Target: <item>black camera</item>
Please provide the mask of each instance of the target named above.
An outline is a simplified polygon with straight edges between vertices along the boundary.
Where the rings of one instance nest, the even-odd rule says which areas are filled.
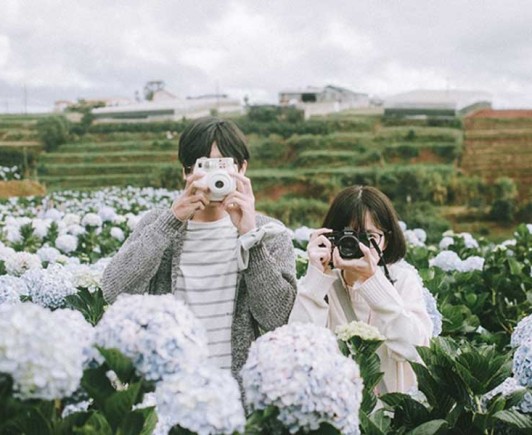
[[[370,242],[366,233],[358,233],[351,228],[345,228],[340,231],[334,231],[325,235],[332,245],[338,247],[340,256],[345,259],[355,259],[362,258],[364,255],[360,249],[359,241],[370,248]]]

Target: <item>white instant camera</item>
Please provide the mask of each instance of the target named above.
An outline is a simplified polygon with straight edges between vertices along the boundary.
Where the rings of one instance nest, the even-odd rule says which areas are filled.
[[[199,183],[209,188],[209,199],[212,201],[221,201],[230,193],[236,190],[236,184],[234,179],[230,174],[238,171],[233,159],[234,158],[211,158],[203,157],[196,160],[194,171],[200,170],[206,173],[199,181]]]

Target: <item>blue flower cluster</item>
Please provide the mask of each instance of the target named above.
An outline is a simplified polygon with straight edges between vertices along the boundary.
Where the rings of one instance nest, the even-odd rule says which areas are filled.
[[[518,347],[525,342],[532,339],[532,315],[530,315],[525,317],[519,321],[511,336],[511,345],[514,349]]]
[[[343,434],[359,434],[358,414],[362,396],[363,383],[359,371],[358,365],[352,360],[343,356],[339,350],[335,336],[330,330],[311,324],[293,323],[278,328],[262,336],[252,344],[246,363],[241,372],[247,403],[252,411],[274,406],[279,410],[278,418],[291,433],[318,429],[321,423],[328,423],[334,426]]]
[[[79,316],[65,315],[61,310],[51,311],[33,303],[9,304],[0,305],[0,372],[9,374],[13,378],[14,386],[14,395],[22,399],[41,399],[48,400],[59,399],[70,396],[79,386],[83,371],[84,354],[90,340],[80,340],[77,333],[73,333],[84,320]]]
[[[29,270],[21,277],[28,287],[28,294],[34,303],[53,309],[64,306],[66,296],[75,294],[78,290],[74,285],[72,275],[62,266],[58,264],[54,264],[45,269],[33,269]]]
[[[157,385],[156,392],[157,413],[161,420],[171,427],[179,426],[199,435],[243,433],[245,425],[245,415],[241,400],[238,384],[229,371],[206,365],[191,366],[174,375],[167,377]]]
[[[203,327],[184,303],[178,300],[172,295],[134,295],[122,294],[113,305],[109,307],[96,327],[96,344],[104,348],[117,348],[125,355],[131,359],[138,372],[149,380],[158,381],[167,375],[177,373],[185,366],[197,364],[207,358],[208,353],[206,333]]]
[[[432,332],[432,336],[435,337],[440,335],[442,331],[442,325],[443,319],[442,315],[438,309],[436,300],[433,294],[427,289],[423,285],[423,294],[427,311],[433,325]]]

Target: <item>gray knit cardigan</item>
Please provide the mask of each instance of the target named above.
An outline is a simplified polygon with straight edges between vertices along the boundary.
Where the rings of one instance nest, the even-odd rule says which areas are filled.
[[[232,374],[240,381],[239,372],[247,358],[249,348],[253,340],[257,338],[260,331],[269,331],[287,323],[295,299],[296,288],[295,256],[290,235],[286,231],[252,247],[249,252],[249,267],[238,275],[236,301],[234,310],[231,336],[232,344]],[[134,231],[105,269],[102,285],[104,297],[110,303],[114,302],[120,293],[139,294],[143,293],[156,294],[171,293],[174,285],[187,224],[176,219],[170,209],[154,209],[146,214],[140,221]],[[256,221],[259,227],[276,220],[258,214]]]

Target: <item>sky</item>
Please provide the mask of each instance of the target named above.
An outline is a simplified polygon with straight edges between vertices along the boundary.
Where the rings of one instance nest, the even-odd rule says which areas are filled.
[[[55,101],[117,97],[133,98],[151,80],[164,80],[167,90],[180,97],[222,93],[258,104],[276,102],[280,91],[287,89],[332,85],[384,99],[395,94],[416,89],[456,89],[490,92],[494,108],[532,108],[532,2],[527,0],[161,0],[0,0],[0,112],[14,113],[51,111]]]

